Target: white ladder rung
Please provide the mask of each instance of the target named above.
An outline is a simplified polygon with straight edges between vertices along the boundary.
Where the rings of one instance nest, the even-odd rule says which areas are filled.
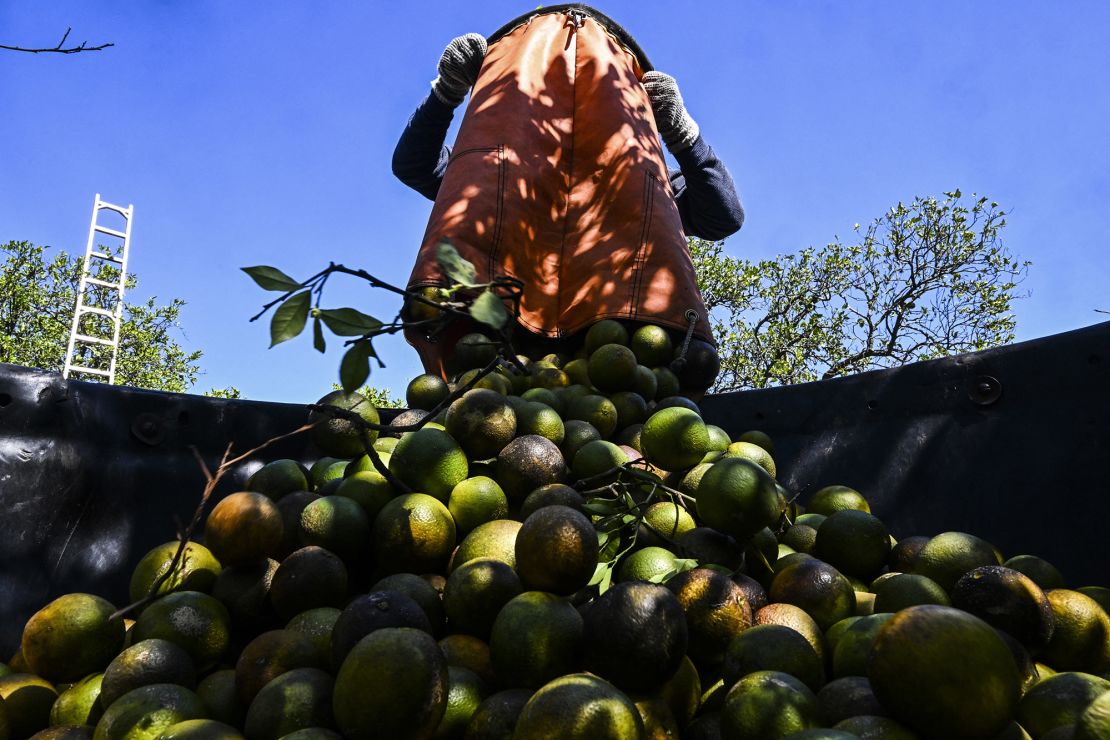
[[[90,313],[107,316],[114,319],[115,317],[115,312],[105,309],[89,306],[82,305],[77,306],[78,313]]]
[[[123,232],[103,226],[98,225],[94,228],[97,232],[116,237],[123,239],[126,238],[126,234]]]
[[[80,334],[75,335],[76,340],[89,343],[104,345],[115,347],[117,343],[111,339],[107,339]]]
[[[129,217],[130,208],[125,208],[97,199],[97,209],[109,209],[117,212],[126,218]]]
[[[90,256],[106,260],[120,264],[122,264],[122,259],[116,257],[112,255],[106,253],[98,252],[92,251],[94,252],[90,252]]]
[[[84,366],[71,365],[69,369],[72,371],[76,371],[98,375],[106,377],[110,377],[111,375],[110,371],[95,368],[83,367]]]
[[[121,287],[119,283],[114,283],[102,280],[95,278],[89,277],[86,278],[86,282],[91,284],[108,288],[119,289],[117,288]]]

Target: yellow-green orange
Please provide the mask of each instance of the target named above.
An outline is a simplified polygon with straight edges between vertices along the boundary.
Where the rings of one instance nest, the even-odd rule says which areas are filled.
[[[806,638],[794,629],[780,624],[764,624],[751,627],[736,634],[727,646],[723,658],[722,675],[729,687],[745,676],[759,671],[772,670],[790,674],[815,691],[819,690],[825,682],[825,671],[823,662]]]
[[[887,578],[877,579],[871,587],[875,595],[874,611],[895,613],[906,607],[926,604],[951,605],[948,595],[935,581],[918,574],[896,573]]]
[[[515,544],[516,569],[525,588],[568,596],[588,584],[597,564],[599,549],[597,532],[585,514],[566,506],[552,505],[540,509],[530,515],[519,530]]]
[[[640,581],[626,581],[612,587],[594,601],[584,613],[583,659],[582,667],[610,681],[623,690],[645,692],[655,691],[673,677],[680,667],[688,646],[689,635],[683,610],[675,594],[662,585]]]
[[[537,691],[524,706],[518,719],[514,736],[539,740],[565,740],[569,738],[588,738],[599,740],[637,740],[644,737],[643,721],[633,702],[617,688],[600,678],[586,673],[573,673],[552,680]]]
[[[279,499],[291,492],[309,490],[309,483],[306,469],[298,462],[291,459],[278,459],[265,464],[251,475],[245,485],[246,490],[261,493],[275,500]]]
[[[566,419],[585,421],[592,425],[600,434],[602,438],[609,438],[616,430],[618,419],[617,410],[614,404],[607,398],[601,395],[589,394],[574,399],[570,404],[566,414]]]
[[[106,709],[96,727],[94,740],[154,740],[165,730],[178,723],[189,720],[206,718],[207,709],[196,694],[189,689],[172,684],[154,684],[135,689],[119,699]]]
[[[100,597],[91,594],[71,593],[57,598],[32,615],[24,627],[20,648],[24,659],[35,674],[56,682],[73,681],[104,669],[125,641],[123,619],[108,619],[117,610],[111,603]]]
[[[483,523],[506,517],[509,512],[507,497],[495,480],[486,476],[476,476],[462,481],[453,488],[448,500],[448,508],[455,521],[458,535],[464,535]]]
[[[55,702],[58,695],[54,686],[42,677],[28,673],[16,672],[0,677],[0,700],[3,704],[8,723],[8,729],[12,740],[27,738],[48,726],[52,706]]]
[[[396,491],[385,477],[376,470],[366,470],[352,473],[345,478],[336,490],[335,495],[351,499],[358,503],[369,518],[371,522],[385,504],[396,495]]]
[[[783,511],[773,478],[760,466],[748,460],[740,458],[725,458],[715,463],[702,476],[697,488],[696,509],[702,523],[743,541],[748,539],[758,531],[777,521]]]
[[[60,693],[51,707],[49,721],[51,726],[76,725],[95,725],[103,713],[103,705],[98,701],[103,677],[103,673],[96,673],[82,679]]]
[[[710,440],[708,431],[704,422],[696,412],[680,407],[669,407],[654,413],[647,419],[641,432],[641,443],[645,458],[654,465],[669,471],[684,469],[698,464],[709,450]]]
[[[921,550],[914,563],[914,572],[929,577],[950,592],[958,580],[966,573],[978,567],[990,565],[999,565],[1001,561],[994,547],[989,543],[976,536],[961,532],[946,532],[933,537]]]
[[[551,680],[574,670],[578,663],[577,657],[583,632],[582,616],[567,600],[546,592],[526,591],[507,602],[494,621],[489,644],[495,673],[503,686],[536,689]]]
[[[283,629],[268,631],[256,636],[244,647],[237,660],[235,668],[236,674],[235,681],[237,697],[243,705],[248,708],[260,690],[277,677],[293,669],[309,667],[320,668],[319,657],[315,646],[305,634],[291,630]]]
[[[1043,679],[1029,689],[1019,703],[1015,719],[1034,737],[1041,737],[1055,728],[1076,723],[1086,708],[1101,695],[1110,692],[1110,682],[1104,678],[1081,672],[1064,672]]]
[[[169,641],[155,638],[140,641],[125,649],[114,658],[103,673],[100,689],[100,705],[106,708],[125,694],[141,686],[162,683],[172,683],[191,689],[196,685],[196,672],[190,657],[183,648]]]
[[[242,740],[243,735],[231,725],[211,719],[194,719],[177,723],[169,727],[157,736],[156,740]]]
[[[475,388],[466,392],[448,407],[445,422],[446,430],[459,444],[471,459],[486,459],[496,456],[504,446],[516,436],[517,422],[515,413],[505,396],[493,390]]]
[[[954,608],[936,605],[922,605],[904,609],[889,619],[879,632],[872,649],[868,672],[875,694],[897,719],[916,731],[931,736],[958,738],[987,737],[1004,729],[1014,716],[1021,694],[1021,682],[1014,659],[1007,645],[990,626],[976,617]]]
[[[725,653],[733,639],[751,626],[753,616],[742,589],[725,574],[705,568],[697,568],[675,575],[666,582],[666,587],[674,593],[685,616],[688,634],[687,654],[700,666],[716,666],[723,661]]]
[[[822,630],[826,630],[835,623],[854,614],[856,606],[855,592],[848,580],[830,564],[816,559],[802,559],[780,570],[774,577],[768,595],[772,601],[792,604],[801,608],[814,619]]]
[[[373,548],[379,564],[386,572],[436,572],[443,568],[456,543],[456,526],[449,510],[436,498],[423,493],[413,493],[393,499],[384,506],[373,524],[372,533]]]
[[[777,476],[777,467],[770,453],[763,447],[751,442],[741,440],[729,444],[725,452],[725,457],[738,457],[750,460],[760,465],[772,476]]]
[[[562,444],[565,436],[565,429],[562,419],[557,411],[547,404],[535,402],[527,402],[516,411],[517,425],[517,435],[535,434],[548,439],[557,445]]]
[[[632,335],[629,341],[629,345],[640,365],[651,367],[663,365],[671,361],[674,352],[670,336],[664,328],[653,324],[648,324],[638,328]]]
[[[884,567],[891,548],[889,534],[883,522],[869,513],[852,509],[846,509],[829,514],[818,528],[812,553],[818,558],[825,561],[845,574],[866,580],[872,578]]]
[[[722,736],[742,740],[762,740],[766,738],[776,737],[818,726],[816,696],[803,682],[788,674],[776,671],[757,671],[742,678],[728,691],[721,712],[721,724]]]
[[[379,434],[375,429],[362,429],[353,421],[322,411],[313,411],[309,417],[309,422],[314,424],[311,433],[312,440],[325,455],[343,458],[350,458],[364,453],[363,433],[368,444],[372,444]],[[364,422],[371,424],[380,424],[380,419],[377,410],[368,398],[357,392],[348,393],[338,390],[325,395],[317,401],[317,406],[331,406],[339,409],[353,412]]]
[[[667,576],[674,574],[677,568],[677,556],[669,550],[659,546],[647,546],[639,549],[627,555],[621,560],[617,573],[617,581],[646,581],[659,582]]]
[[[599,439],[585,443],[576,453],[571,463],[571,472],[575,480],[587,480],[611,471],[629,461],[628,455],[617,445],[607,440]],[[600,484],[608,482],[599,480],[593,482]]]
[[[456,568],[447,579],[443,594],[443,603],[452,633],[465,633],[488,641],[495,619],[504,605],[524,591],[519,575],[507,564],[491,558],[479,558],[470,560]]]
[[[409,409],[431,410],[450,395],[450,390],[447,384],[440,376],[426,373],[417,376],[410,381],[406,388],[406,403]]]
[[[1006,632],[1031,649],[1042,647],[1047,644],[1054,630],[1054,617],[1045,593],[1027,576],[1015,570],[1000,566],[984,566],[970,571],[958,580],[951,592],[952,606],[974,614],[993,626]]]
[[[553,442],[539,435],[524,435],[513,440],[499,453],[496,463],[494,476],[511,502],[515,503],[523,500],[527,495],[540,486],[565,481],[567,467],[561,451]]]
[[[447,710],[448,666],[434,639],[424,631],[408,628],[382,628],[361,639],[349,653],[336,675],[333,698],[334,717],[341,734],[353,740],[367,740],[371,738],[412,738],[429,737]]]
[[[203,671],[215,664],[222,658],[230,645],[231,623],[227,609],[220,601],[206,594],[188,591],[182,591],[167,595],[149,605],[139,617],[131,632],[132,643],[152,638],[159,638],[171,641],[184,648],[189,654],[198,670]]]
[[[629,340],[628,332],[623,325],[613,319],[604,319],[592,325],[586,333],[584,346],[587,354],[591,354],[603,345],[613,343],[627,345]]]
[[[205,543],[214,556],[225,566],[246,564],[275,555],[282,541],[284,528],[280,511],[272,500],[263,494],[245,491],[230,494],[218,502],[208,515],[205,526]]]
[[[1039,659],[1057,670],[1101,673],[1110,667],[1110,616],[1091,598],[1076,591],[1065,589],[1055,589],[1047,592],[1047,598],[1053,614],[1054,628],[1050,642],[1037,654]]]
[[[484,682],[477,674],[465,668],[448,665],[448,694],[446,710],[433,736],[435,738],[461,738],[474,714],[488,691]]]
[[[274,678],[260,690],[251,702],[245,718],[244,728],[246,736],[252,738],[281,738],[296,730],[317,726],[326,726],[332,723],[332,700],[333,678],[318,668],[294,668]]]
[[[499,560],[515,568],[515,541],[522,524],[515,520],[502,519],[488,522],[477,527],[465,536],[451,559],[450,567],[451,571],[472,559],[489,557]]]
[[[830,485],[817,490],[806,506],[806,511],[827,516],[837,511],[848,509],[860,510],[870,513],[870,506],[864,497],[857,490],[841,485]]]
[[[592,385],[605,392],[612,392],[632,389],[635,384],[637,360],[632,350],[622,344],[610,343],[602,346],[591,352],[588,362],[588,375]]]
[[[402,437],[393,451],[389,464],[389,471],[416,492],[430,495],[446,503],[452,489],[468,476],[468,464],[466,454],[451,435],[444,431],[425,427]]]

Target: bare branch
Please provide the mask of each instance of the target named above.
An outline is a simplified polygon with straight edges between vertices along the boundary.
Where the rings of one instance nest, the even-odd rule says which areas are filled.
[[[43,48],[32,48],[0,44],[0,49],[19,52],[23,52],[35,54],[44,53],[74,54],[86,51],[99,51],[114,46],[114,43],[106,43],[95,46],[88,46],[87,42],[82,41],[80,45],[66,48],[64,45],[72,29],[68,27],[62,38],[55,47]]]

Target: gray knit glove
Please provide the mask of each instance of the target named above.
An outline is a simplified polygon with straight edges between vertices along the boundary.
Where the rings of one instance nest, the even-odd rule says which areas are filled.
[[[689,115],[684,105],[676,80],[667,74],[657,71],[649,71],[642,76],[642,82],[651,103],[658,130],[666,146],[672,154],[689,148],[699,136],[700,131],[698,125]]]
[[[445,104],[455,107],[461,103],[476,81],[487,49],[486,39],[478,33],[471,33],[453,39],[448,45],[440,58],[437,69],[438,75],[432,83],[433,92]]]

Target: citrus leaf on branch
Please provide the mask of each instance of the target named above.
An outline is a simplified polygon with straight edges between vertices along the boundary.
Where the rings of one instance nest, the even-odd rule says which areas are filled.
[[[314,348],[321,353],[324,353],[326,349],[326,344],[322,328],[322,323],[320,317],[316,316],[313,323],[313,338]]]
[[[303,285],[275,267],[266,266],[255,266],[240,268],[245,272],[263,289],[271,291],[287,292],[299,290]]]
[[[310,291],[306,290],[289,297],[276,311],[271,321],[271,347],[295,337],[303,331],[307,320],[310,303]]]
[[[470,307],[470,316],[477,321],[488,325],[496,329],[502,328],[510,318],[503,302],[491,290],[487,289],[478,296]]]
[[[353,308],[340,308],[338,309],[322,309],[318,311],[318,316],[333,333],[339,336],[360,336],[374,333],[382,327],[382,322]]]
[[[370,340],[360,340],[351,346],[342,358],[340,368],[340,379],[344,392],[351,393],[360,388],[370,375],[370,357],[375,355]]]
[[[474,265],[460,256],[457,251],[450,243],[445,241],[440,243],[436,249],[436,256],[437,262],[449,280],[467,287],[478,287],[477,272]]]

